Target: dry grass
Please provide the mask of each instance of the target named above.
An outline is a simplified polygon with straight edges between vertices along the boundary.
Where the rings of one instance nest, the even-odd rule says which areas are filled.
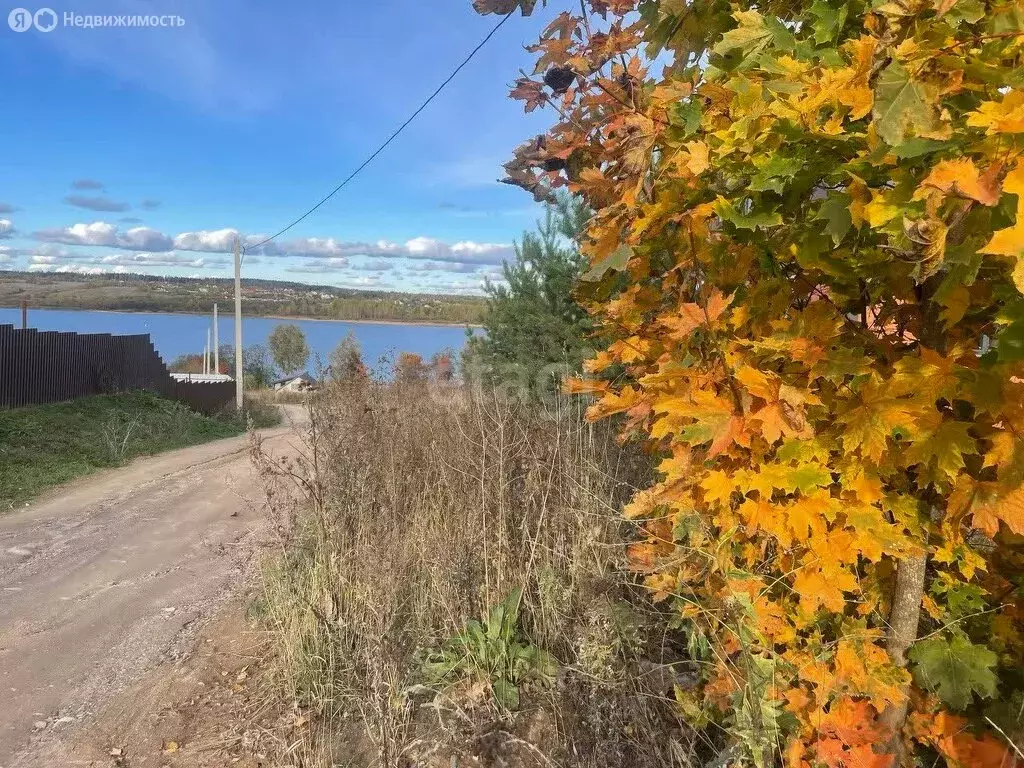
[[[263,611],[276,639],[284,693],[310,714],[313,726],[287,760],[307,766],[360,765],[469,765],[654,766],[685,764],[685,736],[670,712],[675,655],[663,636],[664,617],[657,616],[621,570],[622,546],[629,534],[617,511],[640,479],[636,463],[601,430],[584,424],[577,406],[567,402],[550,411],[491,396],[470,397],[464,390],[370,385],[331,388],[310,400],[312,420],[305,459],[294,465],[271,464],[257,449],[282,548],[266,567]],[[516,713],[494,703],[492,679],[467,656],[456,673],[440,681],[425,673],[425,659],[465,629],[468,620],[482,618],[516,589],[523,590],[515,642],[548,652],[558,661],[558,675],[524,674],[517,684],[522,699]]]

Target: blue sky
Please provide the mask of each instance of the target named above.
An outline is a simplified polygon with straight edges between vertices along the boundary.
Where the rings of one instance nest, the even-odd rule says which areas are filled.
[[[50,4],[62,20],[64,13],[107,15],[180,15],[183,27],[84,29],[59,25],[51,32],[13,32],[0,16],[0,70],[5,73],[3,137],[0,153],[0,268],[130,272],[229,277],[229,228],[251,240],[278,230],[328,192],[375,148],[486,34],[498,18],[476,16],[469,0],[339,0],[293,4],[258,0],[97,0],[73,6]],[[557,2],[527,18],[513,17],[421,116],[368,169],[315,214],[287,233],[270,253],[247,257],[246,275],[343,286],[438,292],[473,292],[511,252],[511,243],[542,214],[527,193],[495,182],[517,143],[543,130],[551,116],[542,111],[529,115],[507,97],[508,85],[533,62],[523,49],[564,5]]]

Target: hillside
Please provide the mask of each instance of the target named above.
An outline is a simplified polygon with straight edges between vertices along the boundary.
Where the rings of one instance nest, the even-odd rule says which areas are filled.
[[[44,308],[197,313],[209,312],[215,301],[227,312],[233,301],[233,281],[229,279],[199,279],[130,274],[88,276],[73,274],[6,272],[0,276],[0,307],[15,307],[26,298],[32,307]],[[319,318],[323,319],[428,322],[461,325],[479,323],[484,305],[483,298],[357,290],[279,281],[246,279],[242,287],[246,315]]]

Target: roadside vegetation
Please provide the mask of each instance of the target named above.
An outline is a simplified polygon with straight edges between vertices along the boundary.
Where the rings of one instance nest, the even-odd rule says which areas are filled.
[[[621,565],[631,526],[617,514],[617,506],[648,480],[646,462],[615,442],[612,431],[583,423],[580,401],[562,400],[550,408],[499,394],[477,397],[467,388],[441,386],[434,380],[383,383],[356,377],[332,384],[310,401],[312,420],[302,465],[282,465],[257,452],[280,548],[265,566],[263,591],[256,602],[276,647],[278,697],[298,707],[292,753],[306,766],[474,765],[484,755],[496,765],[583,765],[656,767],[669,764],[673,749],[688,750],[688,732],[662,739],[677,726],[670,705],[680,651],[663,637],[661,618]]]
[[[70,402],[40,405],[0,411],[0,513],[23,504],[49,488],[102,469],[120,466],[136,457],[189,446],[244,433],[248,423],[262,427],[275,425],[280,417],[276,409],[253,403],[247,405],[248,421],[237,418],[232,411],[215,418],[199,414],[176,402],[144,391],[82,398]]]

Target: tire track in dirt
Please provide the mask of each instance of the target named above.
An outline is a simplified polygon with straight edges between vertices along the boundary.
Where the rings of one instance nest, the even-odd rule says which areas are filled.
[[[248,559],[263,535],[258,485],[248,454],[247,435],[146,458],[120,469],[98,474],[49,493],[29,507],[0,519],[0,768],[50,765],[39,750],[69,737],[111,698],[130,688],[163,661],[177,659],[193,635],[243,583]],[[290,426],[263,431],[264,445],[272,454],[294,454],[301,440],[302,408],[286,408]]]

